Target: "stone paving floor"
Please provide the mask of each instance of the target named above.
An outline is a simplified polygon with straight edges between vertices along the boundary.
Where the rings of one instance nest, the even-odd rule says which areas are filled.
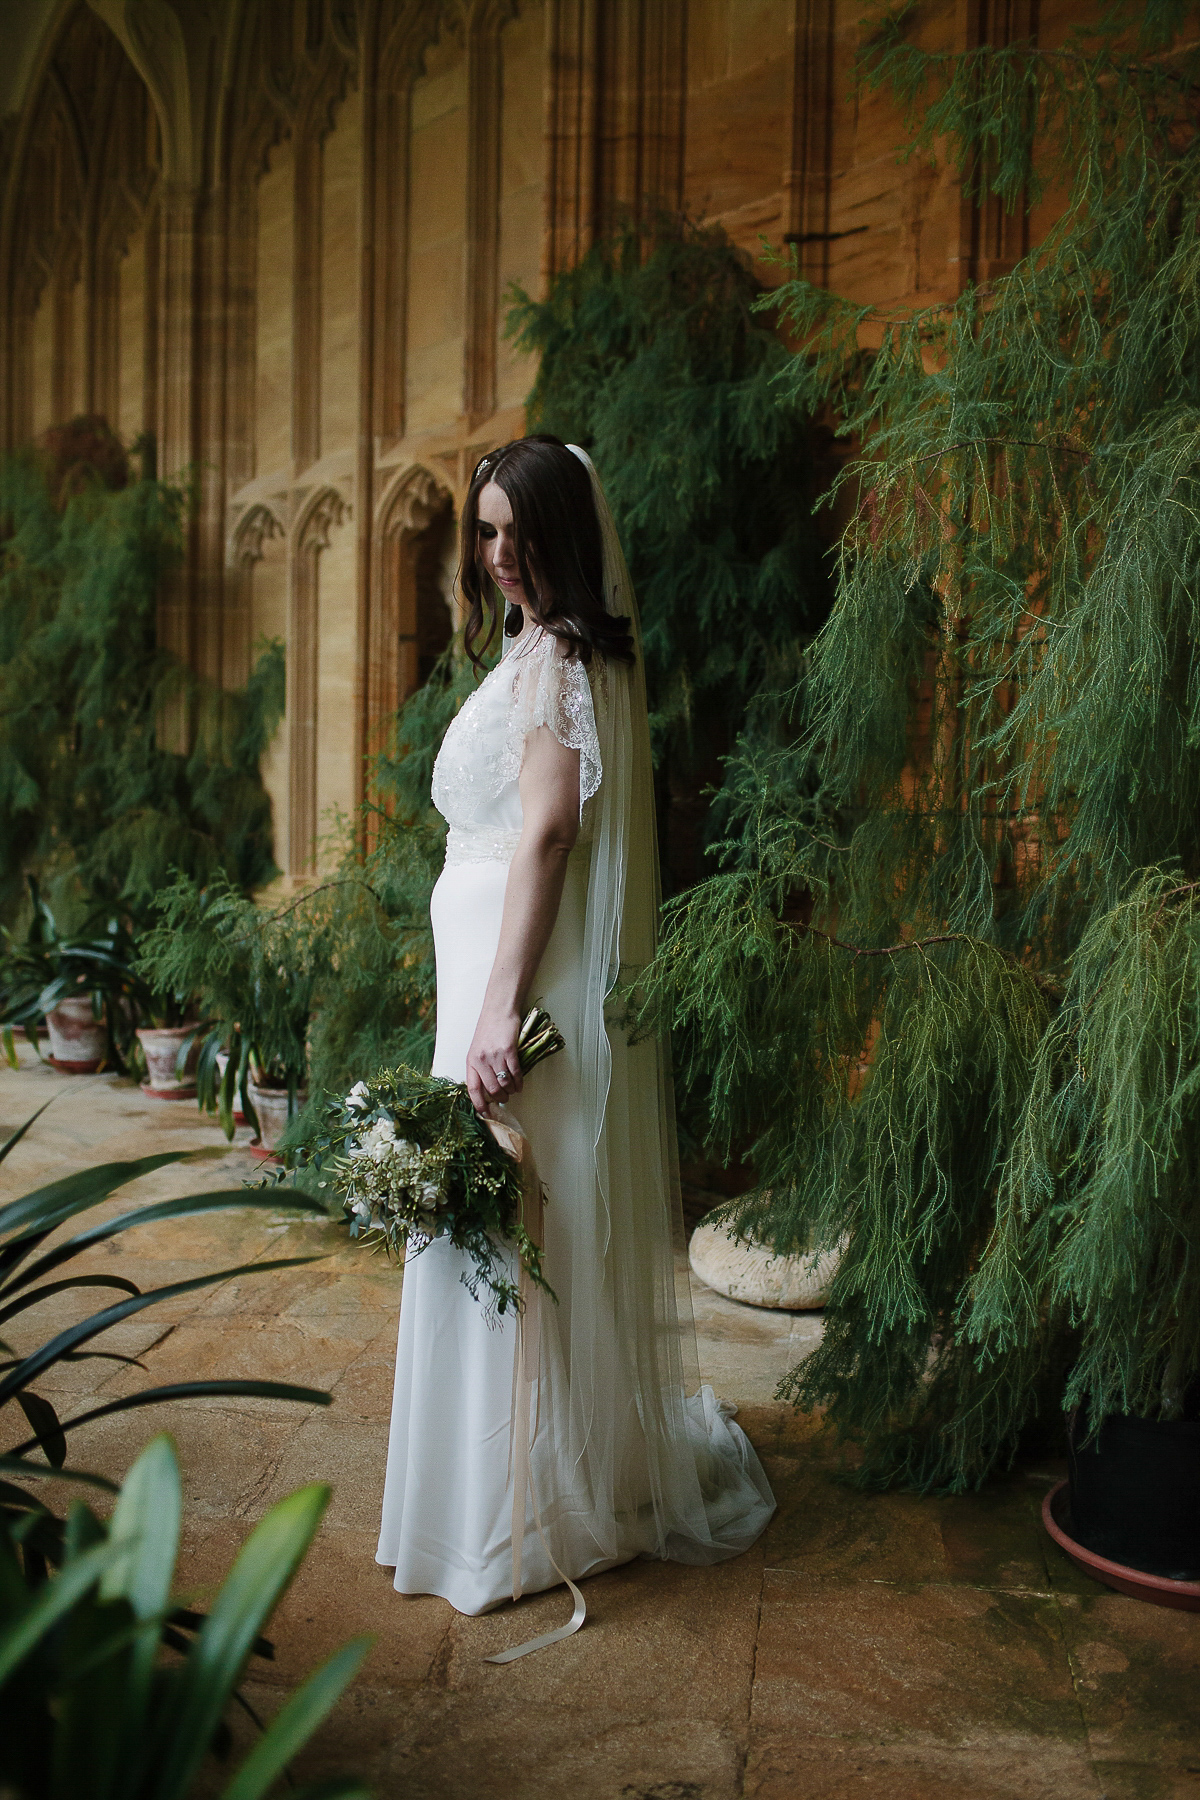
[[[566,1611],[561,1591],[473,1621],[434,1598],[400,1598],[373,1557],[383,1473],[399,1275],[324,1223],[240,1211],[142,1229],[92,1253],[96,1264],[151,1286],[278,1255],[318,1255],[308,1268],[231,1277],[116,1327],[109,1346],[141,1356],[147,1372],[104,1363],[77,1363],[43,1384],[65,1416],[151,1381],[258,1375],[330,1389],[329,1409],[230,1400],[148,1408],[83,1427],[72,1444],[75,1463],[118,1476],[156,1430],[174,1432],[184,1470],[187,1524],[180,1579],[200,1598],[219,1581],[254,1521],[278,1498],[314,1478],[333,1483],[334,1497],[315,1547],[271,1625],[278,1660],[247,1682],[249,1697],[270,1714],[298,1679],[353,1633],[373,1631],[377,1641],[358,1681],[296,1767],[298,1779],[356,1770],[385,1800],[936,1800],[1200,1800],[1200,1619],[1113,1595],[1074,1570],[1039,1528],[1040,1499],[1059,1469],[1029,1466],[978,1496],[939,1500],[859,1494],[836,1483],[837,1456],[815,1423],[772,1401],[776,1376],[819,1335],[819,1319],[766,1314],[701,1292],[697,1306],[702,1371],[739,1409],[774,1483],[780,1512],[755,1550],[715,1570],[638,1562],[590,1581],[588,1626],[567,1642],[505,1668],[483,1663],[485,1654],[560,1622]],[[63,1077],[24,1056],[20,1071],[0,1070],[0,1121],[11,1129],[52,1093],[56,1102],[0,1168],[0,1200],[92,1162],[176,1149],[203,1154],[138,1181],[105,1210],[252,1179],[259,1167],[186,1104],[151,1101],[117,1077]],[[46,1305],[36,1325],[67,1323],[70,1296]]]

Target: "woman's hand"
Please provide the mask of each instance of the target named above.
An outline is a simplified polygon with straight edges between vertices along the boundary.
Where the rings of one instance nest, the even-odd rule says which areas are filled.
[[[519,1092],[523,1086],[517,1047],[521,1018],[517,1009],[485,1001],[466,1060],[466,1083],[471,1101],[478,1113],[490,1115],[493,1104]]]

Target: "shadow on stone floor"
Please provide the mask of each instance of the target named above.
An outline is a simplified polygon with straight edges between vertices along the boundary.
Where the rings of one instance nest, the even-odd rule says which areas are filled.
[[[121,1325],[119,1347],[144,1359],[145,1371],[83,1363],[55,1376],[53,1396],[65,1415],[151,1381],[234,1375],[275,1376],[329,1389],[329,1409],[232,1400],[147,1409],[85,1427],[74,1447],[78,1463],[118,1477],[154,1431],[170,1428],[179,1443],[188,1512],[180,1579],[199,1600],[220,1581],[252,1523],[274,1500],[307,1480],[329,1480],[335,1495],[316,1546],[273,1620],[277,1661],[251,1670],[247,1693],[269,1715],[299,1678],[349,1636],[367,1630],[377,1639],[361,1677],[295,1770],[305,1780],[356,1769],[384,1800],[864,1800],[1200,1800],[1200,1618],[1143,1605],[1095,1586],[1041,1532],[1039,1507],[1055,1468],[1028,1468],[976,1495],[934,1500],[862,1493],[839,1482],[840,1454],[814,1421],[771,1400],[777,1375],[817,1340],[819,1320],[761,1313],[702,1291],[696,1308],[703,1371],[730,1400],[765,1461],[780,1507],[761,1543],[736,1562],[709,1569],[637,1562],[591,1580],[587,1629],[548,1652],[502,1668],[481,1658],[566,1617],[566,1597],[554,1592],[472,1621],[432,1597],[401,1598],[373,1557],[384,1462],[399,1284],[397,1270],[351,1246],[337,1227],[280,1213],[233,1212],[142,1229],[92,1253],[95,1263],[149,1286],[278,1256],[316,1256],[306,1268],[238,1275]],[[219,1151],[224,1141],[189,1105],[156,1103],[114,1077],[72,1079],[29,1065],[0,1075],[0,1113],[16,1125],[53,1091],[63,1096],[0,1169],[0,1200],[92,1161],[171,1149]],[[241,1132],[235,1149],[145,1177],[106,1210],[259,1178]],[[77,1316],[66,1297],[43,1308],[39,1326]]]

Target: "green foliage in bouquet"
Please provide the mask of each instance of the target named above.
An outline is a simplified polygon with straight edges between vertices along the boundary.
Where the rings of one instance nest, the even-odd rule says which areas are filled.
[[[402,1066],[382,1069],[369,1081],[359,1081],[343,1100],[327,1102],[324,1132],[310,1148],[320,1188],[333,1186],[351,1220],[351,1236],[368,1235],[398,1258],[418,1253],[437,1237],[444,1237],[470,1257],[474,1271],[461,1277],[475,1299],[485,1290],[487,1311],[500,1315],[522,1308],[519,1289],[506,1272],[508,1264],[496,1239],[510,1240],[529,1277],[554,1298],[541,1270],[541,1248],[530,1235],[521,1209],[524,1182],[520,1166],[474,1109],[465,1086]],[[518,1037],[518,1057],[523,1076],[563,1047],[563,1039],[547,1014],[535,1006],[523,1021]]]
[[[805,690],[763,696],[729,770],[725,870],[675,903],[644,1000],[675,1027],[679,1073],[703,1085],[714,1144],[750,1148],[759,1186],[727,1215],[784,1251],[846,1244],[821,1345],[781,1390],[866,1443],[865,1481],[963,1489],[1009,1458],[1028,1423],[1086,1398],[1092,1423],[1110,1411],[1177,1417],[1200,1367],[1200,1289],[1195,1252],[1196,1143],[1200,1141],[1200,613],[1200,140],[1194,119],[1200,45],[1170,40],[1184,8],[1129,8],[1055,52],[1027,44],[938,57],[917,49],[894,17],[868,49],[867,78],[896,85],[924,120],[923,141],[949,142],[977,190],[1017,203],[1032,172],[1069,187],[1069,204],[1047,239],[1008,276],[943,307],[884,321],[793,278],[778,299],[802,352],[789,365],[791,403],[807,411],[834,404],[862,452],[841,478],[853,512],[840,547],[836,607],[810,653]],[[859,350],[864,326],[881,348]]]
[[[246,1540],[205,1618],[182,1608],[172,1590],[182,1522],[181,1478],[174,1446],[166,1435],[155,1438],[132,1464],[106,1521],[78,1502],[66,1521],[59,1569],[49,1576],[29,1563],[27,1530],[9,1517],[0,1524],[0,1781],[11,1800],[174,1800],[215,1792],[212,1751],[227,1760],[232,1738],[225,1714],[251,1653],[271,1653],[260,1632],[299,1567],[319,1527],[331,1490],[319,1484],[300,1489],[273,1507]],[[358,1637],[336,1652],[296,1690],[220,1789],[221,1800],[259,1800],[271,1791],[357,1672],[372,1640]],[[369,1800],[362,1783],[346,1778],[289,1788],[301,1800]]]
[[[5,536],[0,562],[0,915],[11,918],[22,902],[24,875],[31,872],[89,910],[98,904],[141,916],[173,866],[202,879],[221,869],[247,889],[273,875],[269,804],[257,767],[283,712],[283,646],[267,646],[245,690],[224,694],[203,683],[156,643],[156,614],[162,588],[180,563],[187,498],[182,490],[151,479],[131,480],[126,452],[102,420],[82,419],[49,434],[40,453],[11,457],[0,468],[0,506]],[[166,717],[190,720],[190,749],[178,752],[160,743],[160,726]]]
[[[816,531],[810,503],[815,486],[809,409],[780,390],[788,358],[779,334],[754,309],[763,286],[723,230],[667,215],[645,232],[630,226],[594,246],[576,266],[557,275],[544,302],[514,288],[508,326],[520,347],[540,355],[539,374],[527,402],[530,430],[548,430],[589,449],[606,487],[640,603],[656,757],[666,785],[719,777],[715,756],[728,749],[751,696],[782,667],[795,669],[798,650],[827,615],[830,595],[825,548]],[[675,844],[668,860],[686,880],[689,860]]]

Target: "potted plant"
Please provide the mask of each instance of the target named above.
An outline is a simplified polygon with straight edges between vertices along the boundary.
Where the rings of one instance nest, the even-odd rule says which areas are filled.
[[[725,869],[670,904],[662,947],[641,986],[651,1016],[674,1027],[676,1078],[704,1100],[713,1151],[746,1146],[759,1184],[730,1208],[730,1221],[780,1251],[845,1242],[820,1344],[778,1390],[863,1443],[862,1484],[962,1492],[1011,1460],[1028,1430],[1072,1425],[1076,1530],[1099,1540],[1121,1510],[1105,1562],[1200,1571],[1200,1284],[1195,1221],[1200,1149],[1200,655],[1195,598],[1200,557],[1200,314],[1196,313],[1199,48],[1140,8],[1075,34],[1069,58],[1031,42],[932,56],[909,38],[908,15],[892,14],[866,52],[874,81],[892,81],[921,122],[916,147],[949,146],[979,202],[1025,206],[1040,174],[1062,179],[1070,200],[1050,236],[1008,274],[912,313],[855,306],[794,276],[777,294],[796,345],[789,388],[814,414],[829,406],[860,453],[843,468],[837,601],[796,689],[764,696],[725,773]],[[1192,1534],[1166,1554],[1154,1487]],[[856,1089],[847,1072],[869,1044],[868,1072]]]
[[[271,1149],[304,1099],[308,1032],[318,961],[311,922],[293,907],[271,915],[221,875],[203,887],[183,876],[157,900],[158,922],[142,940],[139,971],[155,991],[195,996],[201,1021],[195,1026],[197,1098],[202,1110],[217,1115],[228,1138],[233,1136],[237,1103],[264,1149]]]
[[[11,1066],[15,1061],[14,1031],[19,1027],[38,1050],[38,1024],[44,1020],[50,1040],[50,1062],[65,1073],[92,1073],[105,1066],[125,1070],[133,1051],[137,1022],[152,1002],[149,990],[134,968],[136,953],[133,937],[122,920],[109,916],[101,926],[86,925],[77,936],[64,936],[34,877],[27,878],[32,916],[23,940],[2,927],[4,949],[0,989],[5,1051]]]
[[[148,1010],[149,1022],[138,1027],[136,1035],[146,1067],[146,1077],[141,1084],[143,1091],[157,1098],[172,1099],[193,1098],[197,1095],[196,1076],[201,1025],[194,994],[152,993]]]

